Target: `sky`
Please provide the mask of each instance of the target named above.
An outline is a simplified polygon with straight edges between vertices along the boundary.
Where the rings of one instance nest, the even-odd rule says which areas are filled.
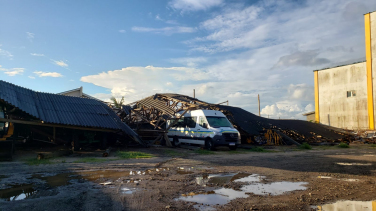
[[[197,99],[212,103],[218,103],[229,100],[229,105],[240,107],[253,113],[258,114],[258,93],[261,101],[261,115],[265,117],[303,119],[302,113],[314,111],[313,70],[365,60],[364,25],[364,14],[376,10],[376,1],[353,0],[257,0],[150,0],[106,1],[84,0],[77,1],[37,0],[0,0],[0,79],[24,87],[41,92],[58,93],[77,88],[82,86],[85,93],[106,101],[111,97],[125,98],[125,103],[130,103],[158,93],[178,93],[192,96],[195,88]]]

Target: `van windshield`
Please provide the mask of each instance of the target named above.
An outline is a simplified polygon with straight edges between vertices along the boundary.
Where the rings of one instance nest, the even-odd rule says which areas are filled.
[[[206,116],[206,118],[210,126],[215,128],[224,127],[231,127],[231,128],[233,127],[231,123],[229,122],[227,118],[223,117]]]

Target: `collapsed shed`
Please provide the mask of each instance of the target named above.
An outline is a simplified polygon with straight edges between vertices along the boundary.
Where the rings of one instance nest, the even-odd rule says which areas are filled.
[[[156,140],[161,140],[164,136],[160,134],[167,132],[166,124],[167,120],[171,119],[177,112],[198,109],[204,109],[219,110],[225,114],[230,121],[240,132],[242,136],[242,143],[247,143],[270,144],[276,145],[288,143],[289,144],[298,144],[303,142],[333,142],[346,139],[348,134],[345,130],[323,125],[300,120],[280,120],[264,118],[253,114],[241,108],[216,104],[208,103],[195,98],[184,95],[167,93],[156,94],[124,106],[122,110],[119,114],[123,120],[131,127],[137,131],[139,135],[145,139]]]
[[[7,139],[36,139],[39,137],[47,137],[50,142],[55,143],[63,142],[64,143],[71,143],[76,149],[82,144],[100,142],[103,146],[117,138],[125,140],[131,139],[141,144],[145,144],[139,136],[127,125],[120,119],[112,109],[105,104],[97,100],[85,98],[38,92],[25,88],[0,80],[0,122],[3,130],[0,130],[0,139],[6,133],[5,129],[7,125],[14,125],[14,135]]]

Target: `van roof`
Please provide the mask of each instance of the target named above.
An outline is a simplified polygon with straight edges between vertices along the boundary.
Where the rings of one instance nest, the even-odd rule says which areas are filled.
[[[199,109],[201,110],[193,110],[189,111],[185,114],[184,115],[185,117],[194,116],[211,116],[226,117],[221,111],[213,110],[203,110]],[[181,114],[185,111],[179,111],[181,112],[177,112],[180,114]]]

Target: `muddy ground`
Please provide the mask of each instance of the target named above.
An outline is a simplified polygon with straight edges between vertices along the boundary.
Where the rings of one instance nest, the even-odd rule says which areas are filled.
[[[83,152],[55,157],[48,160],[48,164],[34,165],[30,162],[40,152],[46,153],[58,150],[57,148],[20,149],[12,162],[0,162],[0,210],[140,210],[317,210],[319,206],[343,200],[360,201],[369,201],[376,200],[376,148],[369,145],[356,145],[349,148],[339,148],[335,146],[315,147],[311,150],[301,150],[294,146],[286,146],[270,147],[263,152],[241,149],[234,151],[220,149],[211,154],[206,151],[195,149],[158,147],[142,148],[118,148],[113,150],[109,157],[101,157],[103,151]],[[125,159],[117,157],[117,151],[139,151],[151,154],[155,157],[140,159]]]

